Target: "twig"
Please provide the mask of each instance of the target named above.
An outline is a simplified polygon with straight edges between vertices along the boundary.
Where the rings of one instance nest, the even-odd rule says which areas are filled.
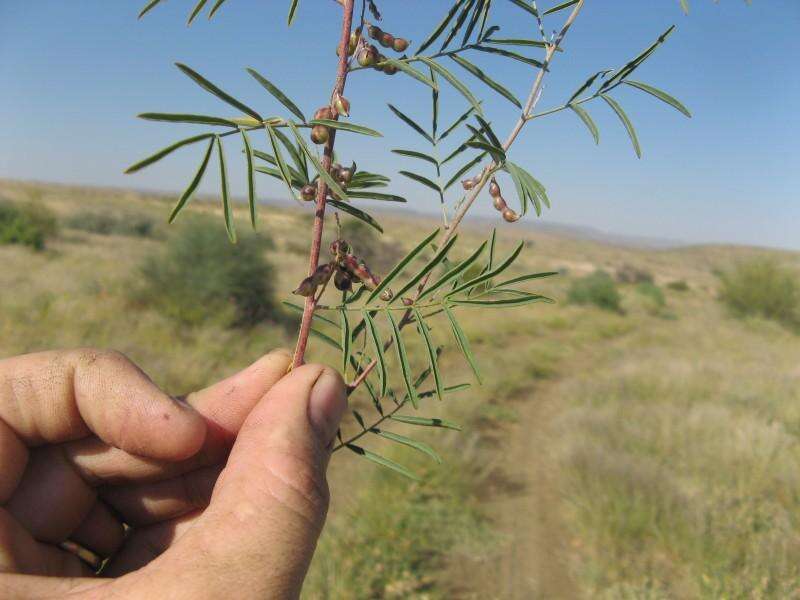
[[[352,24],[354,4],[355,0],[343,0],[343,10],[341,34],[339,42],[339,59],[335,84],[330,98],[343,94],[347,78],[349,57],[348,50]],[[318,182],[316,202],[316,209],[312,235],[312,242],[309,259],[309,277],[318,268],[321,246],[328,187],[321,176]],[[306,298],[298,339],[292,363],[292,369],[303,364],[317,299],[313,295]],[[336,130],[331,128],[321,161],[324,171],[330,171],[336,135]],[[339,118],[335,113],[334,118]]]

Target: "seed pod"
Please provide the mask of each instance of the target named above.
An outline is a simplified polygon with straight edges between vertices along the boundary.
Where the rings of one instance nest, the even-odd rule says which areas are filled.
[[[463,189],[468,191],[469,190],[473,189],[475,185],[474,180],[473,178],[468,178],[470,179],[462,180],[461,182]]]
[[[392,48],[394,44],[395,39],[393,35],[384,32],[378,41],[383,47],[388,48]]]
[[[375,61],[375,54],[369,50],[371,48],[362,48],[358,53],[357,57],[357,61],[361,67],[369,67],[373,65]]]
[[[318,109],[314,114],[314,119],[319,119],[332,120],[334,117],[333,109],[329,106],[325,106]]]
[[[371,38],[377,40],[381,39],[383,32],[378,26],[370,25],[368,29],[368,33]]]
[[[395,38],[393,44],[393,49],[399,53],[404,52],[408,48],[409,44],[408,40],[401,38]]]
[[[362,29],[358,28],[352,32],[349,41],[348,45],[348,49],[349,55],[353,55],[358,45],[361,35],[361,30]]]
[[[345,240],[337,239],[332,242],[329,249],[332,254],[337,257],[342,257],[348,254],[350,250],[349,244]]]
[[[504,200],[502,196],[498,196],[493,198],[493,204],[495,209],[501,212],[507,208],[507,204],[505,200]]]
[[[353,173],[351,169],[347,168],[342,168],[339,172],[339,179],[340,183],[346,185],[350,183],[353,177]]]
[[[328,263],[323,265],[318,266],[312,275],[304,279],[300,284],[297,289],[293,291],[293,294],[308,297],[312,296],[320,285],[324,285],[330,278],[333,272],[332,264]]]
[[[412,299],[407,297],[403,297],[402,299],[401,297],[401,301],[404,306],[409,306],[413,305],[413,301]]]
[[[327,127],[322,125],[316,125],[312,127],[310,138],[314,144],[323,144],[327,142],[329,138],[329,131]]]
[[[504,220],[510,223],[516,222],[520,218],[518,214],[510,208],[506,207],[502,212],[502,216]]]
[[[492,178],[489,188],[489,193],[493,198],[497,198],[501,196],[501,191],[499,186],[494,178]]]
[[[334,107],[339,115],[345,117],[349,117],[350,106],[350,102],[346,98],[338,94],[334,100]]]
[[[396,74],[398,70],[396,66],[391,64],[386,64],[383,68],[383,72],[388,75],[394,75]]]
[[[315,199],[316,193],[316,187],[310,184],[306,184],[308,185],[303,186],[300,193],[301,197],[304,201],[311,201]]]
[[[336,288],[341,291],[350,291],[352,288],[352,279],[347,273],[340,269],[337,269],[334,274],[334,284]]]
[[[394,293],[393,292],[390,288],[387,288],[383,290],[379,296],[381,300],[388,302],[389,301],[394,297]]]

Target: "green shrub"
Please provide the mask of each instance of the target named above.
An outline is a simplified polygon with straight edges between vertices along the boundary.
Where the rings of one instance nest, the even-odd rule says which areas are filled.
[[[69,228],[102,235],[118,235],[147,238],[155,237],[156,222],[148,216],[133,214],[117,216],[107,212],[93,211],[79,211],[66,219],[65,224]]]
[[[641,282],[636,287],[636,291],[644,298],[647,310],[650,314],[657,315],[663,315],[666,307],[666,299],[663,292],[655,283],[649,282]]]
[[[591,304],[603,309],[621,313],[621,298],[613,278],[604,271],[598,271],[574,281],[568,292],[568,299],[571,303],[584,305]]]
[[[678,280],[670,282],[665,286],[669,289],[674,291],[683,292],[689,291],[690,288],[688,284],[685,280]]]
[[[252,234],[242,235],[236,245],[230,243],[224,231],[216,224],[204,219],[193,219],[183,224],[167,241],[166,248],[148,257],[140,268],[141,281],[132,286],[130,293],[133,300],[156,308],[173,319],[192,325],[221,320],[225,325],[248,327],[266,320],[276,320],[281,313],[274,301],[273,268],[264,255],[271,243]]]
[[[719,298],[734,315],[741,317],[752,315],[764,317],[780,323],[796,331],[800,331],[800,284],[796,274],[779,264],[775,259],[761,258],[743,262],[719,275],[721,283]]]
[[[57,232],[57,220],[50,210],[40,203],[33,203],[21,204],[0,200],[0,244],[16,244],[25,245],[37,250],[44,249],[47,239],[53,237]]]

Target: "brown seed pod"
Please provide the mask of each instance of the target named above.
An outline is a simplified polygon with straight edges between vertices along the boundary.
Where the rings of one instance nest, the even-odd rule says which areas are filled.
[[[460,181],[464,190],[470,190],[474,188],[474,180],[471,178]]]
[[[386,64],[383,68],[383,72],[388,75],[395,75],[398,71],[397,67],[395,65],[391,64]]]
[[[404,306],[409,306],[413,305],[413,301],[412,299],[407,297],[403,297],[402,299],[401,297],[401,301]]]
[[[304,201],[311,201],[315,199],[316,193],[316,187],[310,184],[306,184],[308,185],[303,186],[300,193],[301,197]]]
[[[505,200],[501,196],[493,197],[493,204],[495,209],[501,212],[507,208],[507,204]]]
[[[327,142],[329,138],[329,131],[327,127],[323,125],[314,125],[311,130],[310,138],[314,144],[323,144]]]
[[[393,292],[390,288],[387,288],[383,290],[379,296],[381,300],[388,302],[389,301],[394,297],[394,293]]]
[[[342,168],[339,172],[339,179],[340,183],[346,185],[350,183],[352,179],[353,175],[353,171],[348,168]]]
[[[328,263],[323,265],[318,266],[312,275],[304,279],[300,284],[297,289],[293,291],[293,294],[308,297],[312,296],[320,285],[324,285],[330,278],[333,272],[332,264]]]
[[[401,38],[395,38],[393,44],[393,49],[399,53],[404,52],[408,48],[409,44],[408,40]]]
[[[350,102],[344,97],[338,94],[334,100],[334,107],[337,113],[341,116],[348,117],[350,109]]]
[[[386,48],[393,48],[394,43],[395,39],[393,35],[384,32],[380,39],[378,40],[381,45]]]
[[[361,35],[361,30],[362,29],[358,28],[352,32],[349,41],[348,45],[348,49],[349,55],[353,55],[358,45]]]
[[[497,198],[501,196],[501,191],[499,186],[494,178],[490,181],[489,192],[493,198]]]
[[[508,222],[511,223],[518,221],[520,217],[515,211],[507,207],[503,210],[502,215],[503,219]]]
[[[383,32],[378,26],[371,25],[368,29],[368,33],[371,38],[375,40],[379,40],[383,37]]]
[[[313,119],[320,119],[331,120],[335,117],[333,110],[330,106],[325,106],[320,108],[315,111]]]
[[[358,52],[357,59],[358,64],[363,67],[369,67],[375,64],[375,53],[371,51],[369,47],[365,47]]]
[[[336,288],[341,291],[350,291],[352,288],[352,279],[347,273],[340,269],[337,269],[334,274],[334,284]]]

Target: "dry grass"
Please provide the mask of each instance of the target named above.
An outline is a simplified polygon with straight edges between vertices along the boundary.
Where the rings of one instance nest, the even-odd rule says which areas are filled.
[[[304,594],[309,598],[513,597],[469,576],[470,571],[495,575],[502,564],[517,566],[509,552],[512,536],[532,537],[530,561],[547,565],[548,540],[563,539],[570,587],[589,597],[628,598],[800,598],[800,474],[800,337],[768,321],[732,319],[717,301],[717,272],[747,258],[769,256],[796,270],[800,255],[744,248],[699,247],[667,251],[648,251],[604,245],[503,225],[500,255],[520,236],[535,240],[519,269],[566,270],[567,275],[538,283],[536,291],[563,300],[572,281],[599,268],[613,274],[628,264],[653,274],[656,285],[685,280],[688,291],[665,290],[665,310],[653,311],[650,299],[633,285],[620,285],[624,315],[563,303],[505,312],[464,313],[464,323],[487,376],[487,385],[428,406],[428,413],[461,421],[467,432],[422,432],[443,453],[446,467],[425,463],[410,449],[370,445],[421,472],[424,482],[414,486],[351,455],[337,456],[332,464],[333,509]],[[153,309],[132,306],[125,299],[138,265],[165,241],[65,230],[40,254],[17,247],[0,247],[0,357],[47,348],[86,345],[117,348],[130,355],[160,384],[176,394],[199,387],[248,363],[270,347],[292,344],[293,331],[270,324],[240,331],[212,323],[186,328]],[[90,190],[0,182],[0,195],[19,201],[37,199],[64,219],[80,210],[135,213],[162,222],[168,210],[164,198],[110,190]],[[537,540],[538,528],[504,531],[495,500],[518,492],[530,463],[508,440],[524,439],[526,432],[537,432],[536,461],[550,472],[549,512],[559,515],[558,529]],[[276,290],[291,290],[305,269],[305,256],[294,248],[296,231],[307,219],[297,211],[263,207],[277,250],[269,252],[279,271]],[[379,214],[388,231],[386,242],[406,249],[429,226],[418,219]],[[452,384],[470,379],[462,360],[452,352],[442,357]],[[466,254],[480,233],[467,229],[461,251]],[[316,344],[313,359],[332,362],[335,356]],[[218,212],[217,206],[197,202],[194,212]],[[444,341],[448,333],[439,326],[433,333]]]

